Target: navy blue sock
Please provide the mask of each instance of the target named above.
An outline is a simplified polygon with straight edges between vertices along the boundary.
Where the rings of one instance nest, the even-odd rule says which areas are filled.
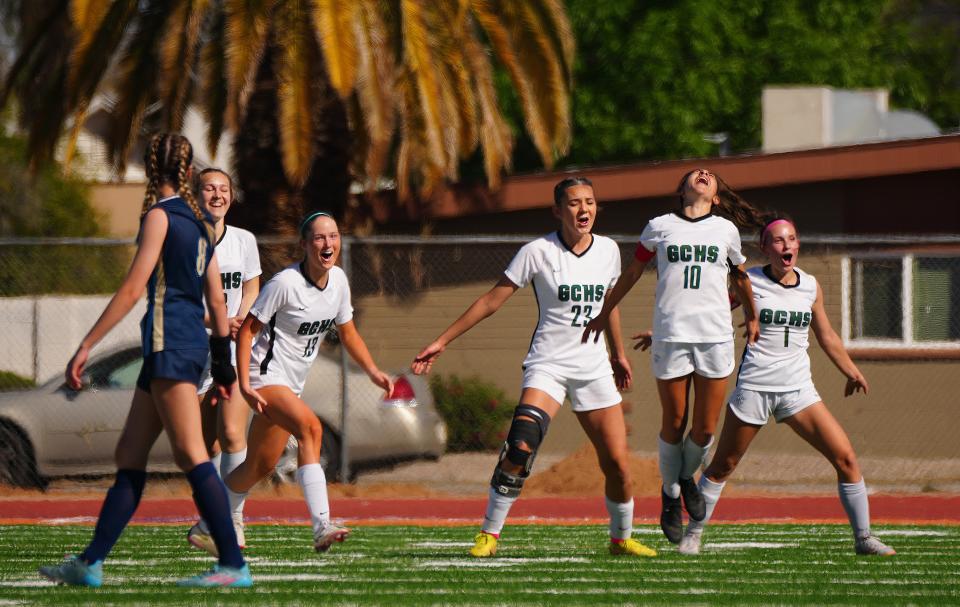
[[[116,474],[115,483],[108,491],[100,512],[92,541],[79,557],[88,563],[104,560],[118,539],[137,508],[144,489],[146,474],[144,470],[119,469]]]
[[[195,467],[187,473],[187,478],[193,490],[193,497],[202,518],[206,521],[219,552],[219,563],[224,566],[238,568],[244,566],[244,560],[241,554],[231,516],[228,497],[223,482],[212,463],[205,462]]]

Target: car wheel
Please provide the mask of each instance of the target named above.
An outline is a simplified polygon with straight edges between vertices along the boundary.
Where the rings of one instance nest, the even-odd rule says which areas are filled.
[[[19,487],[44,489],[47,484],[38,472],[32,446],[27,438],[20,428],[6,423],[0,423],[0,483]]]
[[[337,482],[340,477],[341,445],[340,437],[324,423],[321,447],[320,462],[328,482]],[[296,482],[298,443],[294,437],[290,436],[282,454],[275,468],[273,480],[279,484]]]

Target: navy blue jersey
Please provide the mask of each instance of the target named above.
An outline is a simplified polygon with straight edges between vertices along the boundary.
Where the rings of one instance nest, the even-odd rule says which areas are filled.
[[[208,338],[204,324],[203,288],[207,266],[214,252],[209,232],[182,198],[178,196],[159,201],[154,208],[162,208],[168,217],[168,228],[160,257],[148,283],[147,311],[141,323],[141,331],[144,356],[161,351],[208,348]]]

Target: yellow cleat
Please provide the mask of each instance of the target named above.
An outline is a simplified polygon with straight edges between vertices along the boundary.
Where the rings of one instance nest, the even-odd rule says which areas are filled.
[[[611,554],[617,556],[627,555],[630,556],[653,557],[657,556],[657,552],[653,549],[648,547],[632,538],[628,538],[621,542],[611,542],[609,549]]]
[[[491,557],[496,554],[498,540],[495,536],[481,531],[475,537],[475,543],[474,547],[470,549],[469,554],[474,557],[481,558]]]

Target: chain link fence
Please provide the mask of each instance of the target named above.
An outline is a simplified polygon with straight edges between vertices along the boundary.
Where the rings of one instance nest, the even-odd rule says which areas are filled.
[[[341,264],[350,277],[357,325],[378,365],[407,382],[389,399],[346,359],[334,336],[326,340],[303,396],[325,423],[325,462],[334,477],[353,478],[406,461],[459,459],[461,454],[482,453],[486,471],[503,439],[520,392],[521,364],[537,321],[537,305],[531,289],[519,290],[498,312],[448,346],[429,378],[413,377],[407,370],[414,356],[495,283],[519,247],[533,237],[344,237]],[[843,398],[844,378],[814,341],[810,351],[817,390],[849,434],[870,482],[885,489],[956,490],[960,487],[960,452],[951,420],[960,385],[960,236],[896,237],[804,236],[799,266],[817,277],[823,291],[827,315],[871,385],[869,394]],[[97,361],[90,366],[91,388],[79,394],[62,390],[62,373],[67,360],[123,278],[134,249],[126,240],[0,240],[0,302],[6,322],[0,359],[0,482],[30,486],[52,476],[111,472],[113,450],[127,412],[138,366],[138,325],[143,303],[96,349]],[[738,473],[741,482],[766,487],[795,485],[830,486],[834,473],[821,457],[784,427],[771,427],[760,434]],[[647,353],[630,351],[635,386],[625,394],[631,447],[639,456],[655,457],[660,407]],[[626,337],[649,328],[653,315],[655,272],[648,271],[622,303],[622,326]],[[540,452],[547,458],[561,459],[578,451],[586,440],[573,414],[561,410]],[[265,279],[300,256],[297,244],[260,239]],[[151,454],[155,470],[174,470],[163,439]],[[633,257],[636,235],[617,236],[625,266]],[[750,266],[764,262],[753,245],[746,245]]]

